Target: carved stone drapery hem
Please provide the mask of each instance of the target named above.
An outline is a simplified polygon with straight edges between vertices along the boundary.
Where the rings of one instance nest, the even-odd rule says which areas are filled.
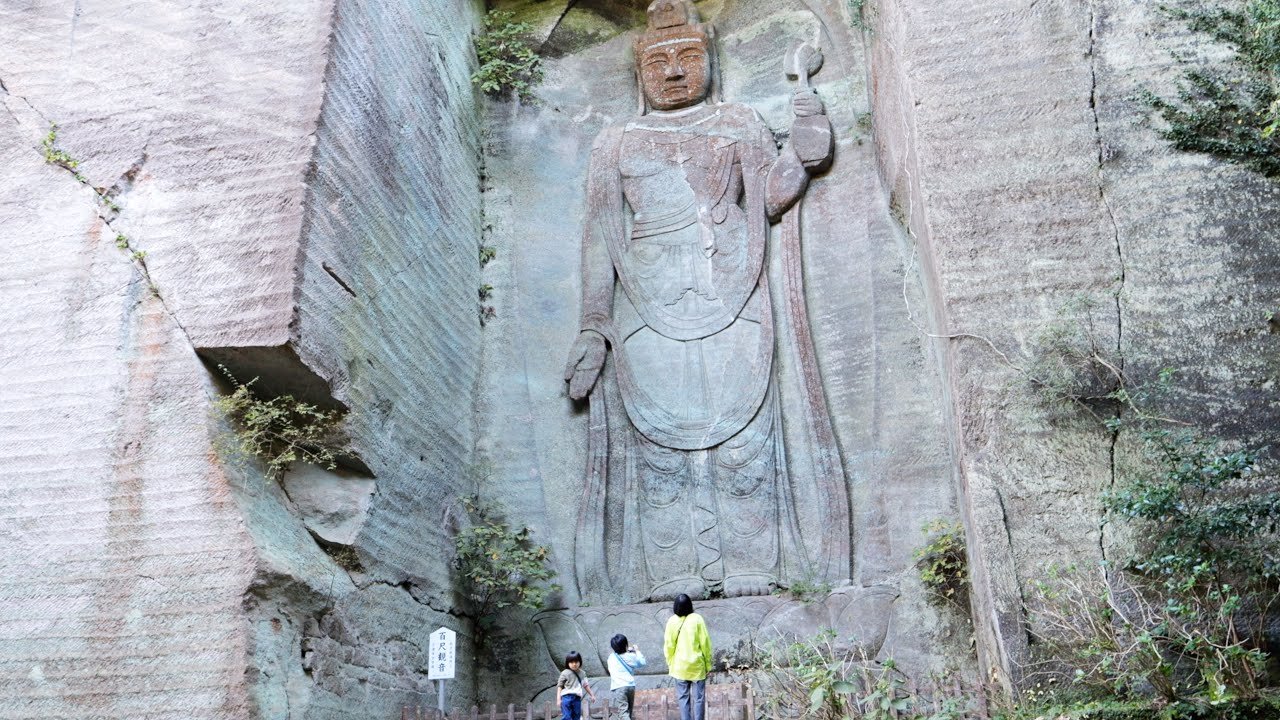
[[[822,628],[840,627],[837,650],[854,650],[868,658],[875,658],[885,642],[898,589],[891,585],[882,584],[864,587],[846,585],[820,597],[799,599],[776,595],[697,602],[695,609],[707,622],[719,671],[724,660],[749,654],[771,641],[786,643],[809,637]],[[620,632],[645,652],[649,664],[637,675],[663,675],[667,670],[662,652],[664,623],[671,614],[670,603],[649,603],[541,611],[532,618],[543,636],[552,661],[559,663],[571,649],[584,655],[583,670],[592,675],[604,674],[611,636]]]

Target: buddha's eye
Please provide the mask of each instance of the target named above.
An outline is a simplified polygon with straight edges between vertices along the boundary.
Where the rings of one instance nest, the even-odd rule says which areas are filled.
[[[667,59],[665,55],[652,55],[645,58],[642,63],[645,66],[667,65]]]

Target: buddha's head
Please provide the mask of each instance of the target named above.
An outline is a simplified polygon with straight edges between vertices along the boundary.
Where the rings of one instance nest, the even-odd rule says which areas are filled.
[[[635,41],[635,53],[640,84],[649,107],[658,110],[675,110],[703,102],[711,91],[714,62],[711,26],[699,22],[697,10],[689,0],[655,0],[648,8],[648,29]]]

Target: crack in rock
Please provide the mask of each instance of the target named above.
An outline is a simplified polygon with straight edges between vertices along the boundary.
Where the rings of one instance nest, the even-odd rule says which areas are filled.
[[[24,96],[10,90],[0,77],[0,89],[5,95],[16,99],[20,101],[43,122],[45,127],[51,124],[50,120],[41,112]],[[7,111],[18,126],[22,127],[24,124],[23,120],[4,102]],[[0,75],[4,72],[0,70]]]
[[[148,137],[137,160],[117,178],[116,182],[106,190],[105,195],[113,200],[122,197],[130,191],[149,159],[149,147],[151,138]]]
[[[441,609],[432,604],[429,597],[425,593],[421,596],[413,591],[417,584],[407,579],[396,583],[386,580],[373,580],[363,585],[357,585],[358,590],[363,591],[375,585],[381,585],[402,590],[416,603],[438,613],[465,620],[473,620],[470,615],[456,608]]]
[[[110,190],[101,192],[94,188],[73,169],[59,163],[46,163],[62,170],[80,187],[94,194],[93,205],[95,214],[109,233],[117,238],[128,236],[116,228],[112,223],[120,217],[120,209],[114,206],[112,191],[121,186],[122,181],[132,185],[132,177],[136,177],[147,157],[148,141],[144,146],[140,161],[126,171]],[[194,351],[195,346],[188,332],[160,292],[149,272],[145,259],[145,252],[140,252],[126,245],[120,249],[131,252],[127,259],[135,265],[150,290],[159,302],[166,316],[175,324]],[[25,97],[12,93],[5,85],[3,94],[20,100],[49,127],[55,127],[54,123]],[[22,120],[4,103],[6,109],[19,127],[23,126]],[[33,153],[42,154],[39,146],[33,146]],[[104,202],[112,202],[112,207],[104,207]]]
[[[1104,140],[1101,126],[1097,53],[1099,16],[1097,0],[1092,0],[1090,4],[1088,50],[1091,87],[1090,91],[1089,104],[1094,123],[1094,136],[1098,148],[1096,170],[1099,198],[1105,210],[1111,228],[1119,269],[1117,280],[1119,285],[1114,294],[1117,330],[1115,348],[1118,366],[1123,373],[1124,367],[1123,340],[1123,315],[1122,298],[1127,272],[1119,225],[1106,191],[1106,180],[1104,174],[1104,166],[1112,154]],[[1116,457],[1119,438],[1119,428],[1111,432],[1108,451],[1110,477],[1109,484],[1114,487],[1117,475]],[[1106,516],[1100,518],[1098,546],[1103,561],[1107,560],[1106,543]],[[1117,410],[1117,419],[1122,410]]]

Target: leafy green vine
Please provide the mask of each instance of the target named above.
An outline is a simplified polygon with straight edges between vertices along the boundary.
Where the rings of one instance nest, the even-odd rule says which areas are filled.
[[[526,38],[533,28],[526,22],[516,22],[513,12],[494,10],[488,13],[484,20],[485,32],[476,38],[475,44],[480,67],[472,76],[472,82],[489,95],[501,98],[516,98],[522,101],[534,100],[533,90],[543,79],[542,59]]]
[[[1245,165],[1270,178],[1280,177],[1280,135],[1275,134],[1280,124],[1280,0],[1238,0],[1209,4],[1202,0],[1185,0],[1162,7],[1170,16],[1185,23],[1193,31],[1233,48],[1234,56],[1224,67],[1191,69],[1184,72],[1176,98],[1165,98],[1146,91],[1143,98],[1157,111],[1167,125],[1160,134],[1179,150],[1206,153]]]

